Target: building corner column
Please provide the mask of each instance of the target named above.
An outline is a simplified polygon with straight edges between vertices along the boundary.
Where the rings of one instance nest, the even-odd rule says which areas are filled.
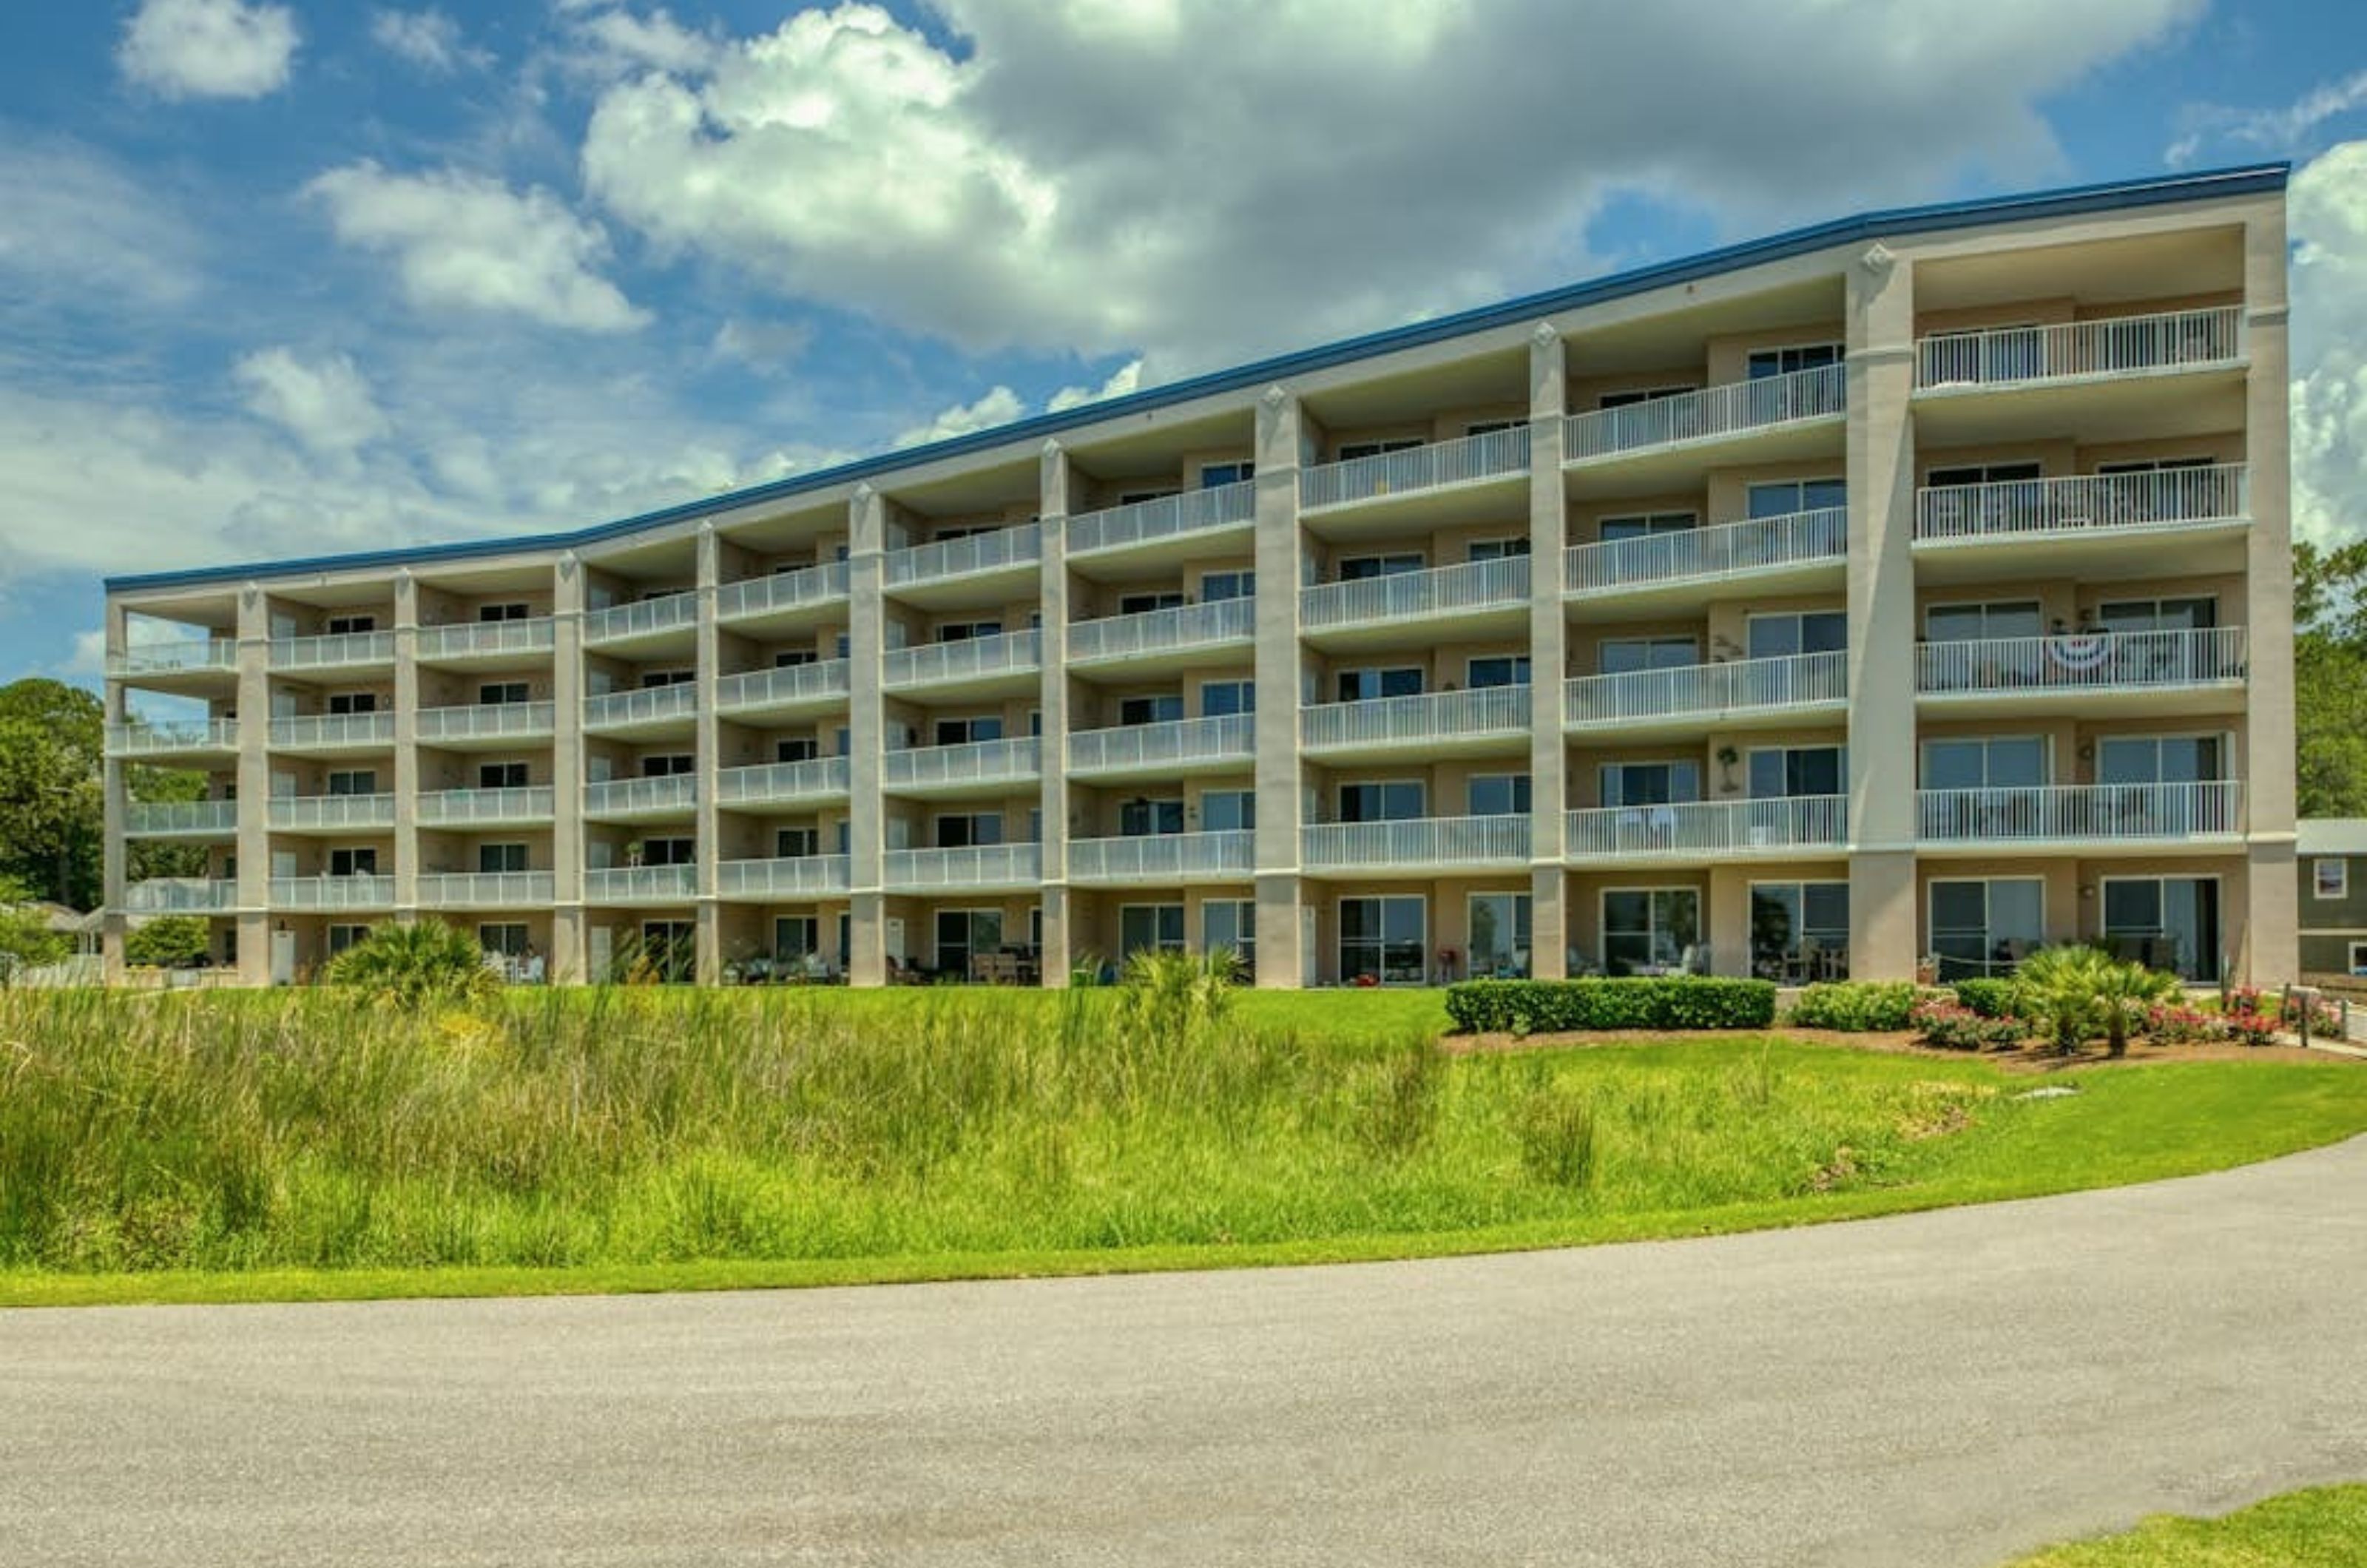
[[[1255,822],[1256,984],[1260,988],[1296,988],[1314,971],[1302,940],[1300,708],[1303,662],[1298,620],[1301,564],[1299,502],[1307,422],[1298,399],[1278,384],[1263,393],[1255,411],[1255,600],[1254,682],[1256,695]]]
[[[1037,963],[1042,985],[1056,989],[1070,983],[1072,952],[1067,857],[1070,813],[1066,765],[1070,700],[1066,632],[1070,620],[1070,584],[1066,556],[1067,520],[1071,511],[1071,472],[1068,453],[1056,439],[1047,439],[1040,455],[1039,534],[1041,538],[1039,753],[1041,832],[1039,846],[1043,937]]]
[[[696,890],[695,917],[695,979],[701,985],[717,985],[724,971],[719,897],[720,839],[717,776],[721,760],[717,708],[720,648],[715,602],[720,581],[720,543],[711,521],[701,522],[696,540],[695,678],[697,690],[694,744]]]
[[[884,862],[885,816],[881,794],[885,732],[882,673],[885,647],[884,574],[887,499],[866,483],[857,488],[850,502],[849,773],[850,938],[853,951],[845,960],[850,985],[877,987],[886,982]]]
[[[237,888],[238,969],[241,985],[264,987],[271,984],[271,875],[268,813],[271,790],[269,747],[271,718],[269,669],[270,603],[261,585],[250,581],[240,588],[237,611],[238,739]]]
[[[1531,866],[1530,976],[1543,979],[1562,979],[1568,973],[1567,853],[1568,749],[1563,728],[1564,679],[1567,663],[1568,620],[1562,594],[1568,509],[1562,467],[1564,417],[1567,411],[1567,345],[1557,325],[1540,321],[1530,336],[1530,442]]]
[[[552,694],[553,897],[550,967],[554,982],[594,983],[607,977],[590,974],[588,919],[583,898],[587,854],[582,810],[584,773],[582,719],[583,693],[582,619],[585,600],[585,574],[580,558],[572,551],[561,554],[554,570]]]
[[[412,571],[399,569],[394,579],[394,765],[391,784],[393,798],[393,897],[396,920],[404,924],[413,921],[417,915],[420,859],[417,808],[420,777],[417,743],[420,683],[416,660],[419,622],[418,585]]]
[[[2248,361],[2246,425],[2251,514],[2246,579],[2248,638],[2247,746],[2242,768],[2247,836],[2247,896],[2240,971],[2253,985],[2287,984],[2300,976],[2296,754],[2291,537],[2291,464],[2286,222],[2281,197],[2258,204],[2246,226],[2244,344]]]
[[[128,648],[128,615],[121,605],[110,602],[106,608],[102,747],[103,813],[101,916],[102,981],[117,986],[125,979],[127,918],[129,766],[106,739],[121,734],[127,719],[126,689],[114,671]]]

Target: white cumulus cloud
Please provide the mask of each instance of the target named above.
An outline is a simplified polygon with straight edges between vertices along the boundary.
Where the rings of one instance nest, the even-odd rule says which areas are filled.
[[[1026,402],[1008,386],[997,385],[970,404],[952,406],[939,412],[930,423],[906,430],[897,436],[892,446],[901,448],[947,440],[1014,422],[1028,413]]]
[[[287,347],[277,347],[244,355],[234,367],[234,378],[245,390],[249,410],[288,431],[313,451],[323,455],[348,454],[387,434],[389,425],[366,379],[349,356],[335,354],[308,364]]]
[[[1059,412],[1070,409],[1128,395],[1138,389],[1143,379],[1144,361],[1138,357],[1129,361],[1112,373],[1098,389],[1081,386],[1067,387],[1057,391],[1048,401],[1048,412]]]
[[[2297,171],[2290,185],[2288,218],[2293,248],[2291,271],[2292,432],[2293,525],[2296,536],[2322,542],[2340,541],[2367,533],[2367,141],[2353,141],[2332,147]]]
[[[116,54],[119,66],[129,79],[168,97],[255,98],[276,91],[288,82],[300,37],[293,14],[284,6],[242,4],[240,0],[144,0],[126,28]]]
[[[451,74],[464,69],[485,69],[493,63],[491,52],[467,45],[458,21],[439,10],[431,8],[416,12],[385,9],[373,11],[370,29],[372,39],[382,49],[433,74]]]

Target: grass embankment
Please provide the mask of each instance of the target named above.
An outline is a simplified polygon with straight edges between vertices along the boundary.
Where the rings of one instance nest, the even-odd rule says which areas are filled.
[[[2309,1489],[2278,1496],[2215,1520],[2166,1516],[2152,1517],[2126,1534],[2056,1547],[2019,1561],[2010,1568],[2354,1568],[2367,1558],[2367,1484]]]
[[[242,1299],[658,1289],[1011,1275],[1395,1257],[1736,1230],[2068,1190],[2205,1170],[2325,1143],[2367,1128],[2367,1075],[2350,1066],[2209,1064],[2076,1075],[2078,1095],[2034,1101],[1989,1065],[1735,1038],[1448,1058],[1433,1047],[1443,1015],[1435,994],[1241,995],[1211,1010],[1187,993],[540,991],[462,1009],[402,1012],[328,992],[170,995],[0,991],[0,1302]]]

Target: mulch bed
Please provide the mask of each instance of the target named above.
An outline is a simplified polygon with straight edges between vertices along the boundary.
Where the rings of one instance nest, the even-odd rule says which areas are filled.
[[[2139,1066],[2197,1061],[2294,1062],[2358,1062],[2358,1058],[2284,1045],[2251,1047],[2226,1042],[2159,1047],[2143,1040],[2131,1040],[2126,1056],[2111,1059],[2099,1041],[2070,1055],[2059,1055],[2042,1043],[2017,1050],[1971,1053],[1930,1047],[1913,1032],[1854,1032],[1781,1027],[1770,1030],[1704,1031],[1675,1034],[1662,1031],[1580,1032],[1518,1036],[1501,1032],[1444,1037],[1440,1043],[1448,1054],[1460,1055],[1623,1044],[1664,1043],[1689,1038],[1751,1038],[1768,1035],[1815,1043],[1953,1061],[1979,1059],[2012,1073],[2046,1074],[2091,1066]]]

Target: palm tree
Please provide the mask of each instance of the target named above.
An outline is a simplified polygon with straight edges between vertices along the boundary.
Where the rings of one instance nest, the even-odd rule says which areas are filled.
[[[2108,1055],[2116,1058],[2124,1055],[2132,1020],[2141,1020],[2148,1008],[2174,998],[2182,988],[2176,977],[2134,962],[2107,962],[2095,970],[2090,978],[2091,996],[2107,1029]]]
[[[2051,947],[2032,955],[2018,967],[2015,977],[2031,1005],[2048,1027],[2058,1053],[2068,1055],[2094,1028],[2100,1010],[2097,998],[2098,972],[2113,962],[2096,948],[2075,944]]]

